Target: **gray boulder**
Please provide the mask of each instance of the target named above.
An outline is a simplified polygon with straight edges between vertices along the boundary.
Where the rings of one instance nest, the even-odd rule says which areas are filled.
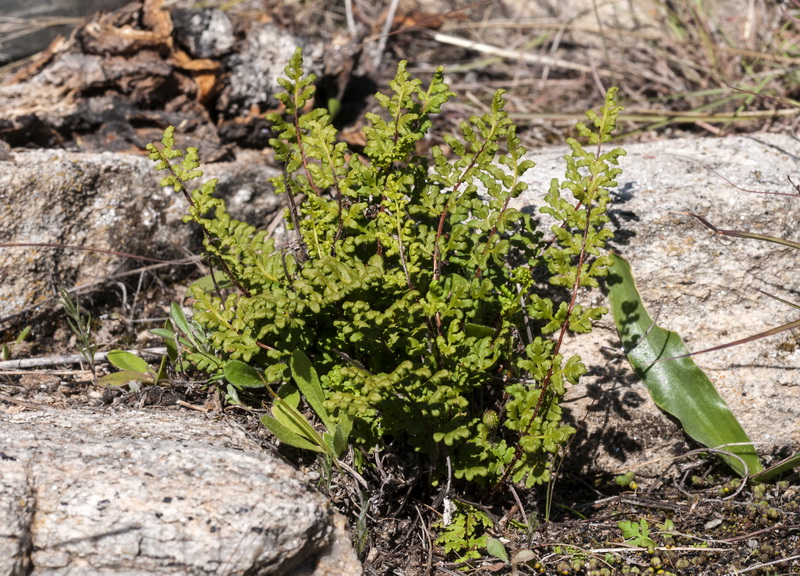
[[[185,258],[185,248],[198,247],[197,229],[181,222],[187,204],[182,196],[158,185],[164,173],[155,171],[153,162],[141,156],[108,153],[93,154],[46,150],[25,151],[16,150],[0,163],[0,243],[30,243],[37,246],[0,247],[0,321],[46,301],[52,296],[56,285],[68,288],[93,285],[117,273],[154,263],[107,252],[111,251],[160,260]],[[219,178],[218,192],[229,201],[231,212],[242,219],[261,224],[280,206],[281,198],[274,194],[268,180],[277,173],[263,164],[256,152],[241,154],[238,162],[205,165],[206,178]]]
[[[362,574],[343,518],[334,513],[325,497],[313,490],[293,468],[264,453],[260,446],[231,424],[185,411],[164,412],[96,410],[47,410],[0,415],[0,575],[123,574],[127,576],[162,574],[200,575],[225,574],[336,576]]]
[[[797,240],[800,227],[800,201],[786,177],[800,181],[800,144],[795,137],[773,133],[723,138],[665,140],[627,146],[610,213],[616,237],[611,247],[630,262],[645,305],[660,325],[679,333],[693,352],[736,340],[797,319],[797,311],[758,292],[757,288],[794,302],[798,285],[794,273],[800,252],[772,243],[718,236],[682,211],[701,215],[719,228],[744,230]],[[658,410],[625,361],[611,317],[606,317],[592,334],[569,338],[567,351],[581,355],[591,373],[569,392],[568,416],[580,431],[567,459],[585,470],[618,471],[650,461],[654,472],[662,471],[672,459],[690,449],[677,424]],[[748,434],[762,452],[800,445],[800,349],[792,331],[716,352],[695,356],[695,362],[704,369]],[[564,149],[550,149],[528,154],[538,165],[525,176],[531,189],[517,200],[517,207],[534,211],[541,206],[551,178],[564,179]],[[795,197],[755,194],[735,189],[726,179],[745,189],[795,194]],[[608,303],[598,294],[593,303]]]

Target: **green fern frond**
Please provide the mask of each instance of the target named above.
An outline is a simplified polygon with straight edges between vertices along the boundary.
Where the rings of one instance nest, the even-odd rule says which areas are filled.
[[[603,152],[601,145],[610,139],[620,108],[611,89],[599,114],[588,113],[589,124],[577,127],[580,135],[597,147],[593,152],[571,139],[564,181],[553,180],[541,211],[556,219],[547,240],[533,218],[510,204],[528,188],[522,177],[533,166],[506,111],[502,92],[496,93],[486,113],[460,123],[461,136],[444,135],[445,147],[434,145],[428,158],[418,153],[418,144],[433,129],[436,118],[452,95],[439,68],[427,86],[410,75],[404,62],[399,65],[389,95],[376,96],[383,112],[367,115],[366,144],[360,153],[340,142],[326,109],[308,110],[314,95],[313,76],[305,76],[299,50],[292,58],[281,81],[283,112],[268,115],[277,136],[270,143],[284,173],[272,180],[276,192],[287,195],[286,225],[292,236],[284,247],[256,228],[232,218],[214,192],[214,179],[186,192],[185,183],[201,176],[196,149],[176,150],[173,130],[165,131],[162,149],[149,148],[158,169],[171,171],[162,183],[189,194],[188,218],[204,228],[206,253],[230,272],[233,287],[220,291],[194,285],[195,320],[207,332],[209,346],[222,364],[237,359],[257,367],[269,382],[287,382],[294,378],[288,364],[296,349],[308,354],[319,377],[326,412],[353,422],[348,438],[368,450],[403,444],[429,464],[433,483],[452,475],[459,482],[488,486],[509,480],[532,486],[550,479],[552,457],[575,431],[563,424],[560,403],[569,386],[587,371],[577,356],[565,358],[559,347],[563,331],[587,332],[606,309],[579,302],[582,287],[597,287],[609,263],[606,254],[609,190],[617,185],[619,149]],[[443,526],[444,545],[463,552],[484,537]],[[567,288],[559,298],[546,297],[547,283]],[[196,358],[200,368],[219,371],[219,365]],[[473,512],[464,512],[464,522],[484,522]]]

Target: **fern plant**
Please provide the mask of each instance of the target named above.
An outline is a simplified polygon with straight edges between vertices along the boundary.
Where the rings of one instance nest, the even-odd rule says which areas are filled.
[[[429,158],[418,153],[418,144],[429,135],[433,118],[452,95],[439,68],[426,88],[400,64],[389,95],[376,95],[383,114],[368,114],[367,144],[359,154],[338,140],[326,109],[303,112],[312,101],[314,76],[304,76],[302,56],[298,50],[284,71],[283,113],[268,116],[278,135],[270,143],[284,170],[272,183],[287,199],[287,240],[279,245],[263,231],[230,217],[222,200],[214,197],[214,179],[190,190],[187,183],[201,176],[197,149],[176,150],[171,128],[165,131],[162,147],[150,146],[150,156],[167,175],[161,183],[184,193],[190,204],[186,220],[198,223],[205,233],[205,250],[226,281],[192,286],[196,322],[203,327],[220,363],[201,359],[201,368],[218,374],[225,362],[244,362],[257,369],[267,384],[292,382],[290,360],[295,350],[309,356],[325,396],[325,408],[331,421],[353,421],[348,440],[369,450],[397,440],[428,462],[434,483],[449,476],[489,486],[507,480],[533,485],[548,480],[551,457],[575,430],[563,423],[560,403],[568,384],[575,384],[586,369],[577,356],[564,358],[560,347],[566,332],[585,332],[607,310],[582,304],[578,299],[604,275],[610,259],[602,251],[611,234],[605,227],[609,187],[614,187],[620,148],[601,154],[600,146],[610,138],[620,108],[611,89],[599,114],[589,114],[592,126],[578,125],[579,133],[598,149],[594,153],[571,139],[565,181],[553,181],[543,211],[557,220],[546,239],[529,215],[509,206],[526,188],[521,176],[532,166],[505,110],[502,92],[496,94],[487,113],[461,123],[462,138],[443,136],[452,156],[434,145]]]

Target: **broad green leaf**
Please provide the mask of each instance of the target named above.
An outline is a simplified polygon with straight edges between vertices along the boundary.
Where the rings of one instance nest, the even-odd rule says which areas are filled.
[[[536,554],[531,550],[527,549],[523,549],[515,553],[511,560],[515,564],[526,563],[537,558]]]
[[[113,350],[108,353],[107,358],[110,363],[121,370],[147,374],[153,372],[145,360],[129,352],[121,350]]]
[[[341,430],[341,433],[346,442],[352,431],[353,422],[353,418],[350,414],[340,410],[339,419],[336,425],[336,428]]]
[[[487,552],[491,555],[507,563],[509,560],[507,552],[502,542],[497,538],[489,538],[486,545]]]
[[[297,387],[292,384],[287,382],[280,386],[276,394],[288,405],[296,409],[299,405],[301,396]]]
[[[226,379],[237,388],[253,388],[264,387],[265,383],[259,371],[243,362],[237,360],[233,360],[226,363],[223,368],[223,372]]]
[[[194,287],[198,287],[205,292],[213,292],[217,286],[220,288],[226,288],[231,286],[230,280],[224,272],[217,270],[211,275],[204,276],[193,282],[189,287],[189,292]],[[183,330],[183,328],[179,324],[179,329]]]
[[[723,459],[738,475],[755,475],[762,471],[762,467],[755,450],[746,434],[707,376],[697,367],[683,341],[676,333],[656,326],[647,311],[638,292],[628,263],[621,257],[614,255],[607,282],[612,311],[619,335],[633,369],[648,389],[653,400],[660,409],[672,415],[680,421],[686,434],[704,446],[716,448],[735,454],[741,459],[720,453]]]
[[[328,430],[333,430],[333,423],[324,405],[325,397],[317,375],[308,356],[300,350],[295,350],[292,354],[290,365],[291,372],[297,386],[319,418],[321,419]]]

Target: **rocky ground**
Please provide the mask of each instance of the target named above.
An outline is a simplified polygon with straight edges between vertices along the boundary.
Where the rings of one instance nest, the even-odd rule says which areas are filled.
[[[91,153],[106,151],[137,155],[170,123],[179,125],[180,145],[200,145],[206,162],[247,160],[275,170],[270,153],[261,152],[270,133],[262,115],[277,107],[269,87],[296,43],[305,43],[310,65],[321,77],[324,97],[339,99],[341,138],[357,148],[371,92],[385,88],[399,59],[408,59],[411,74],[425,76],[443,64],[458,100],[437,120],[439,132],[455,131],[458,121],[485,108],[493,90],[503,87],[525,143],[531,150],[562,141],[586,108],[597,108],[607,85],[620,85],[626,110],[620,126],[621,145],[674,138],[775,132],[794,138],[799,110],[782,102],[797,98],[797,30],[777,7],[756,1],[734,11],[727,2],[664,2],[645,0],[605,4],[542,2],[532,9],[526,1],[438,2],[352,2],[353,9],[307,0],[229,3],[229,18],[204,20],[209,36],[193,25],[188,1],[173,7],[171,32],[157,2],[147,1],[95,19],[75,36],[53,43],[43,54],[5,66],[0,134],[8,149],[42,148]],[[518,491],[515,497],[480,500],[496,523],[492,534],[504,539],[508,563],[481,551],[481,557],[462,564],[433,543],[431,496],[414,461],[385,461],[362,474],[373,492],[369,503],[349,474],[324,477],[307,456],[281,447],[281,453],[312,477],[351,523],[356,548],[368,574],[618,574],[800,574],[800,522],[796,473],[767,486],[740,485],[714,458],[697,451],[672,422],[646,410],[640,389],[638,399],[624,406],[652,424],[633,444],[618,436],[631,461],[601,467],[585,466],[591,436],[585,434],[566,450],[552,491]],[[259,410],[223,406],[215,387],[175,373],[169,387],[97,388],[87,363],[61,358],[54,367],[37,364],[0,373],[0,414],[52,407],[106,407],[169,411],[205,411],[239,423],[260,445],[274,447],[274,441],[258,423]],[[160,345],[147,331],[163,324],[170,302],[181,300],[187,284],[201,273],[190,261],[181,267],[153,263],[115,273],[72,293],[93,316],[92,336],[99,350]],[[13,300],[0,322],[8,359],[38,359],[75,354],[79,346],[55,297],[46,301],[47,279],[31,301]],[[44,248],[28,246],[4,259],[0,277],[4,283]],[[765,459],[775,461],[797,448],[797,422],[788,421],[786,442],[764,447]],[[38,266],[72,287],[85,281],[56,263]],[[794,339],[786,335],[771,350],[775,362],[790,363]],[[757,355],[735,366],[757,365],[745,381],[758,394],[761,365]],[[167,261],[186,256],[163,240],[154,256]],[[277,211],[272,203],[249,214],[270,225]],[[703,330],[686,315],[680,329],[703,339]],[[595,367],[600,382],[614,376],[609,359]],[[662,450],[655,465],[640,467],[650,450]],[[702,302],[710,292],[701,285],[686,298]],[[97,234],[61,242],[91,246]],[[0,237],[3,243],[30,241],[31,234]],[[780,208],[770,207],[764,221],[779,220]],[[19,213],[24,204],[8,202],[1,210]],[[133,238],[130,250],[142,255],[145,245]],[[788,219],[778,232],[792,234],[795,225]],[[666,314],[680,310],[681,301],[665,305]],[[605,436],[606,452],[614,452],[614,437]],[[197,238],[186,237],[185,246],[196,250]],[[772,187],[786,176],[765,176]],[[776,414],[783,396],[772,394]],[[797,166],[797,151],[784,167]],[[712,368],[723,371],[728,356]],[[636,524],[623,532],[620,520]],[[576,409],[576,422],[588,416]]]

